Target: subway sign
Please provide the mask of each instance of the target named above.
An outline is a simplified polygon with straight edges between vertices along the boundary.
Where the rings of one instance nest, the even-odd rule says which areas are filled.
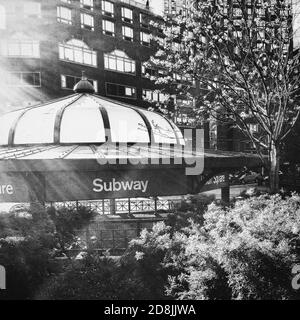
[[[146,197],[160,195],[182,195],[187,194],[187,178],[184,169],[166,169],[165,171],[159,170],[118,170],[95,172],[57,172],[46,174],[45,179],[46,201],[84,200],[85,199],[93,200],[105,198],[118,198],[141,197]]]
[[[26,175],[20,174],[11,174],[7,173],[7,174],[0,173],[0,202],[26,202],[30,201],[30,188],[27,183]]]
[[[194,193],[216,189],[228,186],[228,175],[223,174],[215,176],[210,180],[201,188],[201,185],[194,190],[190,190],[188,178],[185,174],[185,168],[171,169],[161,170],[124,170],[90,171],[74,172],[76,171],[64,171],[37,173],[30,172],[22,173],[0,174],[0,202],[24,202],[37,201],[53,202],[77,200],[93,200],[111,198],[127,198],[176,195],[184,195],[191,192]]]
[[[202,188],[201,190],[202,192],[207,191],[218,189],[229,186],[229,179],[228,174],[219,174],[210,179]]]

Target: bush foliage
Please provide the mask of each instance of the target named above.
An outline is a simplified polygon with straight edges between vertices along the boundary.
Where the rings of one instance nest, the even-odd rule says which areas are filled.
[[[131,241],[129,247],[122,257],[116,258],[90,253],[80,261],[71,261],[63,273],[58,273],[51,263],[51,251],[58,246],[57,242],[68,245],[72,242],[74,230],[85,224],[94,214],[87,211],[73,213],[69,212],[49,212],[48,218],[34,224],[11,217],[6,220],[0,219],[1,228],[0,259],[13,267],[12,277],[14,278],[16,291],[11,294],[17,297],[34,297],[38,299],[106,299],[110,300],[131,299],[299,299],[299,293],[292,288],[292,268],[295,263],[300,263],[300,195],[292,194],[291,196],[273,195],[250,196],[234,203],[229,207],[214,203],[209,204],[211,200],[198,197],[193,198],[179,207],[177,214],[171,215],[166,221],[155,224],[151,231],[143,230],[139,237]],[[17,231],[23,238],[13,238]]]
[[[283,199],[278,195],[264,195],[243,200],[235,203],[232,208],[226,208],[213,204],[209,205],[208,209],[204,216],[204,225],[190,221],[190,225],[181,230],[175,232],[171,237],[169,227],[162,223],[155,226],[151,232],[144,232],[139,239],[132,242],[130,250],[139,250],[140,266],[146,271],[149,267],[148,260],[153,251],[159,259],[153,269],[158,268],[168,273],[168,283],[166,287],[166,294],[176,299],[294,299],[300,297],[291,287],[291,271],[293,264],[299,261],[299,247],[300,239],[299,235],[300,217],[300,196],[295,194],[290,197]],[[160,252],[160,257],[156,254]]]

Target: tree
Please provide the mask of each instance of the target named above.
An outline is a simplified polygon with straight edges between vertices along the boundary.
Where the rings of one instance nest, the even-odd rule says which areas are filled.
[[[285,0],[256,0],[250,1],[236,0],[229,6],[227,1],[219,0],[195,0],[191,11],[187,14],[180,14],[172,21],[167,22],[164,30],[165,36],[165,46],[152,57],[150,63],[167,70],[167,74],[162,77],[156,77],[155,82],[167,86],[174,80],[171,74],[180,74],[187,78],[194,78],[200,85],[201,93],[197,96],[197,100],[195,112],[203,116],[208,115],[209,119],[227,123],[232,127],[236,127],[252,142],[264,165],[269,171],[271,191],[277,191],[279,187],[279,174],[280,153],[284,139],[289,135],[299,116],[299,82],[300,78],[299,65],[300,50],[293,50],[293,34],[292,23],[295,16],[292,11],[292,2]],[[190,85],[180,86],[176,85],[177,92],[181,90],[183,94],[188,94]],[[253,130],[254,126],[258,126],[259,130]],[[251,6],[246,5],[251,2]]]
[[[170,277],[170,284],[167,293],[178,299],[253,299],[257,300],[264,299],[299,299],[299,292],[293,289],[291,282],[293,277],[291,273],[293,267],[299,260],[300,249],[299,224],[300,220],[299,209],[300,200],[299,195],[294,194],[290,197],[284,198],[278,195],[264,195],[243,200],[235,203],[232,208],[223,208],[214,204],[210,205],[204,216],[204,222],[203,226],[193,223],[185,231],[186,239],[181,240],[184,244],[178,257],[174,257],[168,267],[180,267],[184,271],[176,277]]]

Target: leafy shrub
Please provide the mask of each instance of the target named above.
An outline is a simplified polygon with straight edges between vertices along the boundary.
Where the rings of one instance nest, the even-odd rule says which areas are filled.
[[[12,213],[0,215],[0,264],[6,268],[7,276],[7,290],[0,290],[0,299],[31,299],[39,287],[50,277],[61,271],[61,269],[54,257],[57,251],[61,251],[75,239],[75,229],[79,229],[91,220],[94,214],[90,209],[81,208],[77,211],[73,209],[63,210],[58,210],[50,209],[48,212],[40,207],[30,208],[26,218]]]
[[[7,276],[7,290],[0,290],[0,299],[29,299],[35,291],[36,287],[40,285],[44,279],[51,275],[56,269],[56,265],[51,258],[52,250],[55,244],[54,231],[54,227],[50,220],[44,216],[43,219],[37,220],[19,218],[11,214],[1,216],[0,222],[3,227],[0,236],[0,264],[6,268]]]
[[[96,216],[96,212],[84,206],[80,206],[78,209],[70,208],[60,208],[62,209],[49,208],[47,212],[49,216],[55,227],[57,243],[61,252],[66,252],[69,246],[76,241],[76,231],[79,230],[88,224]]]
[[[179,299],[214,299],[218,298],[245,299],[293,299],[297,297],[297,292],[293,291],[291,284],[291,269],[294,262],[299,261],[299,251],[296,245],[300,240],[299,230],[300,220],[300,195],[294,195],[285,199],[278,195],[269,196],[265,195],[236,202],[233,208],[223,208],[214,204],[210,205],[204,216],[205,221],[203,227],[191,223],[185,241],[184,253],[185,259],[180,261],[180,265],[185,269],[180,275],[170,278],[168,293]]]
[[[35,299],[62,300],[74,299],[79,300],[132,300],[148,298],[149,294],[148,288],[143,285],[139,278],[134,275],[131,268],[117,260],[107,257],[102,257],[96,254],[91,254],[81,261],[76,261],[61,275],[55,277],[45,284]]]
[[[189,226],[191,220],[198,224],[202,225],[204,220],[203,217],[204,214],[207,209],[208,205],[215,201],[215,195],[210,195],[200,194],[196,195],[190,196],[185,200],[181,202],[179,206],[177,206],[175,211],[167,216],[166,225],[171,226],[170,232],[180,231],[185,227]]]

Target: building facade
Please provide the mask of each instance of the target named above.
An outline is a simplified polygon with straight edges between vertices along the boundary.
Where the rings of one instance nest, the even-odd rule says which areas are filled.
[[[143,64],[157,49],[157,42],[152,40],[152,36],[159,37],[162,30],[152,27],[151,22],[163,18],[154,14],[147,1],[119,0],[29,0],[16,0],[6,1],[0,0],[0,68],[1,72],[0,113],[70,94],[74,85],[81,77],[83,72],[93,85],[96,92],[100,95],[135,105],[148,107],[146,100],[165,99],[164,95],[155,90],[155,84],[148,79],[146,75],[149,71]]]

